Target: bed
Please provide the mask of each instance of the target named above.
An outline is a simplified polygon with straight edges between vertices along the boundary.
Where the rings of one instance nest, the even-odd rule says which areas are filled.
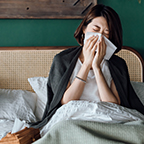
[[[54,56],[61,51],[71,47],[61,46],[50,46],[48,47],[0,47],[0,110],[0,139],[5,136],[8,132],[12,131],[14,124],[17,124],[16,119],[24,120],[26,122],[33,122],[41,119],[43,114],[46,102],[47,101],[46,96],[47,93],[46,86],[50,68]],[[68,121],[66,122],[60,122],[56,125],[62,129],[63,129],[63,133],[59,133],[58,139],[54,139],[57,141],[61,141],[63,144],[71,140],[69,134],[62,140],[59,139],[64,132],[68,134],[67,130],[64,126],[72,127],[71,132],[75,133],[75,137],[77,142],[72,140],[71,143],[81,143],[79,140],[85,139],[84,138],[87,133],[85,133],[87,128],[93,138],[88,136],[86,143],[95,143],[93,142],[102,143],[144,143],[144,124],[143,120],[138,123],[129,123],[123,127],[119,125],[104,124],[91,122],[77,121]],[[116,55],[121,56],[127,63],[130,76],[131,83],[135,91],[144,105],[144,76],[143,78],[144,63],[143,59],[139,53],[131,47],[123,46],[122,50]],[[99,127],[100,133],[95,135],[91,128],[95,126]],[[83,136],[76,132],[78,125],[82,130]],[[46,143],[49,136],[48,136],[42,141],[37,141],[34,143]],[[119,130],[119,137],[115,136],[114,132]],[[56,132],[55,127],[51,130],[54,136]],[[106,131],[115,137],[114,138],[105,134]],[[129,132],[134,131],[130,134],[124,133],[124,131]],[[80,136],[77,140],[76,135]],[[56,142],[49,142],[49,144]],[[125,135],[127,135],[125,140]],[[85,126],[89,126],[86,128]],[[123,131],[122,135],[121,131]]]

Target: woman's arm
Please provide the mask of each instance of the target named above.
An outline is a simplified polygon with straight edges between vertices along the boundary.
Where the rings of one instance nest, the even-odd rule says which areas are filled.
[[[77,75],[77,77],[81,78],[82,79],[82,80],[78,79],[79,78],[75,78],[75,79],[71,85],[69,84],[68,83],[67,90],[65,92],[61,101],[62,104],[65,104],[72,100],[79,100],[81,96],[84,89],[85,83],[81,80],[86,81],[87,77],[89,71],[92,66],[92,62],[95,55],[96,46],[95,46],[97,39],[98,41],[98,36],[93,36],[89,38],[86,42],[86,43],[83,48],[82,53],[83,58],[84,58],[82,67],[81,68]]]
[[[101,38],[97,45],[97,52],[94,58],[92,65],[94,72],[98,88],[101,100],[102,101],[115,103],[120,104],[120,99],[114,83],[112,79],[111,86],[111,88],[109,88],[101,70],[100,65],[106,53],[106,45],[103,38],[101,36]]]
[[[79,100],[81,95],[82,95],[83,89],[84,91],[85,82],[81,81],[84,80],[85,81],[86,81],[88,73],[90,69],[87,65],[83,64],[78,74],[77,73],[77,77],[81,78],[83,80],[78,79],[79,78],[75,78],[72,84],[70,86],[70,83],[68,84],[67,89],[65,92],[61,101],[62,104],[65,104],[72,100]]]
[[[105,79],[101,70],[102,69],[95,69],[95,71],[94,71],[96,79],[99,92],[101,100],[101,101],[110,102],[118,104],[120,104],[120,99],[114,83],[112,79],[111,84],[111,85],[110,89]]]

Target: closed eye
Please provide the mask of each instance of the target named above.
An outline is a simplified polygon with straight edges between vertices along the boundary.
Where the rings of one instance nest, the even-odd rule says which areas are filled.
[[[92,30],[98,32],[100,30],[98,29],[94,29]]]
[[[104,35],[108,35],[109,37],[109,33],[104,33]]]

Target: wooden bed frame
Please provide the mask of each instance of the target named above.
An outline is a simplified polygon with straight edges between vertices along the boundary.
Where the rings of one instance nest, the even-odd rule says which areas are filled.
[[[49,46],[47,47],[0,47],[0,71],[1,69],[0,76],[0,88],[11,89],[20,89],[32,91],[32,89],[30,85],[29,84],[27,79],[31,77],[47,77],[49,72],[50,68],[54,55],[65,49],[72,47],[73,46]],[[123,49],[116,55],[118,55],[124,59],[125,59],[126,63],[127,63],[131,81],[135,81],[142,82],[144,81],[143,70],[144,72],[144,61],[140,54],[135,50],[131,47],[123,46]]]

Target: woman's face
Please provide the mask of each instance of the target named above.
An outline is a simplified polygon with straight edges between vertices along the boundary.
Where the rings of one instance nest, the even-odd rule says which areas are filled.
[[[95,32],[100,33],[106,37],[107,38],[109,38],[109,30],[107,22],[105,18],[101,16],[102,17],[97,17],[92,20],[91,23],[90,22],[84,30],[83,33],[85,34],[87,32]]]

